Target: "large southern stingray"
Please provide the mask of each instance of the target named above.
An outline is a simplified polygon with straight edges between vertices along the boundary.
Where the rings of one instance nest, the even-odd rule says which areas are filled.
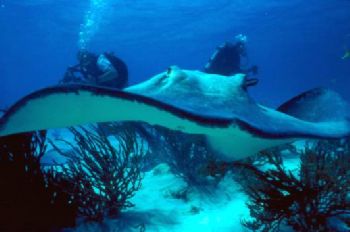
[[[37,91],[23,98],[13,105],[0,120],[0,136],[30,131],[71,126],[95,122],[120,121],[141,121],[154,125],[158,125],[192,134],[205,134],[209,144],[227,160],[234,160],[255,154],[257,151],[301,138],[339,138],[350,135],[350,126],[348,114],[348,106],[339,95],[329,90],[315,89],[300,95],[289,101],[276,110],[259,105],[250,97],[244,87],[245,75],[237,75],[229,77],[204,73],[197,71],[182,70],[172,66],[168,71],[160,74],[140,84],[132,86],[121,91],[93,86],[79,85],[56,86]]]

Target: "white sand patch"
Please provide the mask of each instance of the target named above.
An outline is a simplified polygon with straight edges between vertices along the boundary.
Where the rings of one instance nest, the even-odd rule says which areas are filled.
[[[218,185],[216,189],[209,192],[191,188],[187,188],[186,184],[180,178],[169,172],[158,175],[154,175],[153,170],[146,173],[142,187],[131,200],[136,206],[126,210],[119,219],[111,219],[105,220],[103,224],[89,223],[81,224],[75,231],[139,231],[140,226],[144,226],[147,231],[172,231],[176,232],[191,231],[213,232],[218,231],[222,232],[229,231],[244,231],[241,224],[241,220],[248,217],[249,213],[245,203],[247,198],[239,189],[237,185],[230,176],[226,178]],[[187,194],[188,198],[187,200],[173,198],[171,194],[172,193],[183,189],[189,189]]]
[[[70,231],[92,231],[96,232],[115,231],[139,231],[144,228],[148,231],[162,232],[169,231],[178,232],[191,231],[214,232],[249,231],[242,226],[241,221],[245,219],[249,219],[249,211],[246,205],[248,198],[242,191],[237,183],[233,181],[233,177],[229,174],[213,189],[203,188],[201,189],[190,187],[179,177],[170,172],[169,166],[161,164],[145,174],[141,188],[130,201],[136,205],[126,210],[117,218],[106,219],[103,223],[80,223],[78,227]],[[291,153],[283,153],[285,168],[296,172],[299,165],[299,157]],[[299,143],[298,148],[302,147],[303,143]]]

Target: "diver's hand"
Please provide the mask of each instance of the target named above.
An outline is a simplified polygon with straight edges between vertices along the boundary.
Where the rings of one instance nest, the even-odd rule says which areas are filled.
[[[76,77],[73,69],[70,69],[70,66],[66,71],[63,78],[59,83],[62,84],[75,82],[78,78]]]
[[[258,84],[259,80],[255,78],[245,78],[243,85],[243,86],[246,90],[248,87],[254,86]]]

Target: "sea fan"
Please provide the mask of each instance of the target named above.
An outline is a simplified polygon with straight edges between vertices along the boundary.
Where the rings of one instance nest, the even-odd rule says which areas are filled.
[[[163,151],[165,154],[165,159],[174,173],[184,179],[187,184],[193,187],[199,187],[213,183],[207,176],[211,176],[215,179],[214,184],[217,184],[222,175],[213,175],[208,168],[211,164],[215,163],[216,159],[212,151],[208,148],[204,137],[200,135],[191,135],[182,133],[177,131],[173,131],[163,128],[158,128],[158,133],[160,133],[164,144]]]
[[[303,151],[299,151],[300,159],[300,169],[298,174],[286,170],[283,164],[280,153],[276,150],[263,152],[262,154],[268,161],[271,166],[268,170],[263,170],[257,166],[250,163],[237,163],[235,166],[240,168],[240,172],[238,180],[242,185],[244,190],[250,198],[248,205],[252,219],[242,222],[245,226],[255,231],[281,231],[281,225],[286,225],[297,231],[307,232],[348,231],[349,227],[350,203],[349,199],[350,187],[350,156],[349,141],[321,141],[311,146],[306,146]],[[337,228],[334,227],[336,220]]]
[[[78,128],[69,128],[75,138],[75,144],[68,141],[64,141],[72,148],[72,152],[65,153],[59,150],[57,146],[51,142],[58,151],[69,158],[69,162],[62,166],[63,175],[73,186],[70,191],[70,193],[78,203],[80,215],[81,215],[93,220],[102,220],[106,215],[111,216],[116,216],[120,213],[122,209],[133,206],[129,200],[141,186],[143,159],[146,152],[146,148],[144,144],[133,131],[125,129],[113,136],[116,140],[115,144],[105,135],[103,131],[94,127],[88,129],[82,127]]]
[[[33,133],[17,134],[0,138],[0,182],[1,186],[0,197],[0,231],[47,231],[63,227],[74,226],[77,212],[77,208],[70,196],[64,189],[65,181],[57,176],[51,171],[46,172],[41,168],[40,161],[46,150],[45,139],[45,132],[35,132]]]

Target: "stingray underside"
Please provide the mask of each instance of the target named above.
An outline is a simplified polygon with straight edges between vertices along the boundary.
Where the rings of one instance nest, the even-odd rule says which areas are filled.
[[[253,154],[262,149],[274,146],[301,138],[338,138],[350,135],[349,124],[347,120],[340,119],[318,122],[306,121],[276,110],[261,106],[252,101],[245,92],[235,91],[228,97],[229,101],[219,101],[214,92],[203,95],[202,90],[198,88],[198,97],[192,90],[191,95],[185,95],[190,92],[180,88],[181,94],[177,92],[175,87],[172,95],[166,91],[152,95],[145,91],[140,93],[139,86],[124,91],[85,85],[67,85],[47,88],[37,91],[23,98],[11,107],[0,120],[0,136],[24,132],[54,128],[59,128],[90,123],[116,121],[138,121],[160,126],[192,134],[203,134],[207,136],[210,145],[227,160],[239,159]],[[190,84],[185,83],[189,88],[193,89]],[[209,100],[215,95],[215,101]],[[164,84],[169,87],[169,82]]]

